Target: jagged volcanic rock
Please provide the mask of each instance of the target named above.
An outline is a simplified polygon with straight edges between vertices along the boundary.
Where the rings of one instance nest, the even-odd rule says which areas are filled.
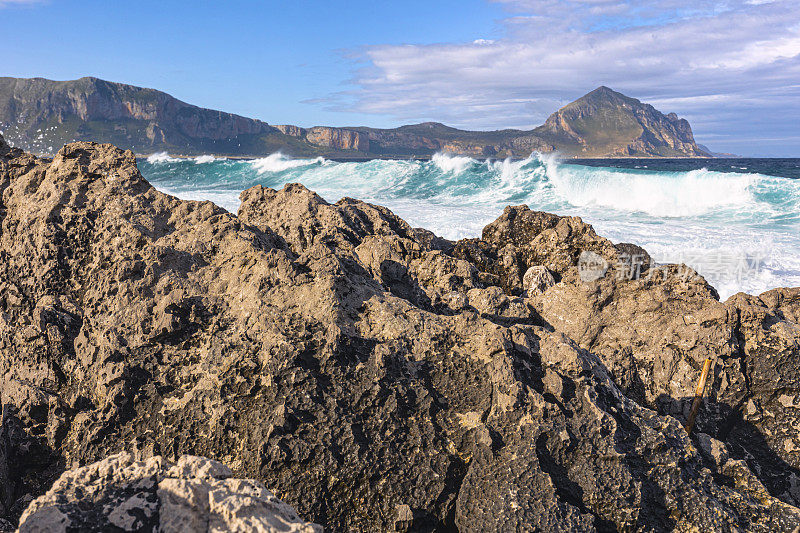
[[[719,302],[713,289],[693,272],[679,276],[680,266],[653,266],[641,279],[629,279],[619,257],[627,251],[598,236],[582,221],[511,207],[476,240],[451,243],[411,227],[386,209],[347,198],[333,205],[298,184],[276,191],[258,186],[244,192],[237,217],[208,202],[182,201],[154,190],[139,174],[133,154],[107,145],[77,143],[65,146],[52,161],[5,149],[0,159],[0,389],[5,407],[0,444],[12,487],[1,503],[12,521],[65,470],[127,450],[139,457],[201,455],[226,463],[237,476],[260,480],[307,519],[334,531],[415,530],[793,530],[800,525],[796,491],[795,413],[799,297],[795,289]],[[684,398],[692,393],[704,356],[716,357],[709,407],[702,411],[693,439],[682,429]],[[524,273],[535,264],[546,265],[558,282],[529,299],[521,292]],[[582,282],[575,262],[585,249],[610,264],[604,277]]]

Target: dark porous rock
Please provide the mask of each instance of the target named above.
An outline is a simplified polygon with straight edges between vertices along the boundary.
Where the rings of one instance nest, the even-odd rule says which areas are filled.
[[[321,526],[302,521],[292,508],[278,499],[260,483],[252,480],[233,478],[230,469],[215,461],[195,456],[182,456],[174,464],[158,456],[137,462],[129,453],[123,452],[89,465],[65,472],[47,493],[34,500],[21,517],[19,533],[46,533],[60,531],[160,531],[165,533],[191,531],[257,531],[267,533],[321,533]]]
[[[462,239],[456,243],[452,251],[453,256],[473,264],[479,272],[478,276],[481,283],[486,286],[498,285],[509,294],[521,294],[522,290],[521,282],[519,278],[519,264],[516,257],[507,255],[505,257],[508,261],[508,266],[501,258],[500,251],[494,246],[480,239]]]
[[[2,398],[0,398],[0,410],[3,414],[0,414],[0,516],[5,516],[9,514],[12,504],[13,489],[12,480],[10,474],[10,442],[8,434],[8,426],[4,423],[5,417],[5,413],[2,407]],[[0,530],[2,530],[2,524],[0,524]]]
[[[709,357],[713,364],[707,388],[708,397],[698,418],[698,429],[727,444],[733,457],[745,460],[772,495],[794,505],[800,503],[800,362],[800,325],[797,312],[798,289],[775,289],[758,297],[740,294],[723,303],[718,301],[718,293],[686,265],[660,265],[653,267],[636,280],[609,276],[591,283],[585,283],[571,274],[540,296],[534,298],[534,307],[547,324],[570,337],[579,345],[600,357],[626,396],[662,413],[686,420],[704,361]]]
[[[531,210],[526,206],[508,206],[498,219],[484,228],[482,239],[467,239],[457,242],[453,252],[455,256],[474,262],[479,271],[498,277],[500,286],[510,294],[521,294],[524,289],[523,276],[532,267],[543,266],[549,270],[557,282],[568,272],[577,268],[581,253],[593,252],[613,266],[620,262],[620,253],[610,241],[597,235],[591,226],[585,223],[578,217],[565,217]]]
[[[575,265],[577,259],[583,251],[592,251],[611,262],[617,260],[617,251],[611,242],[597,235],[591,226],[585,223],[578,217],[562,217],[544,212],[532,211],[526,206],[506,207],[498,219],[483,229],[483,240],[501,248],[511,243],[517,248],[521,263],[524,265],[523,274],[530,266],[543,265],[560,276]]]
[[[794,531],[800,524],[792,493],[796,492],[794,434],[779,424],[793,424],[795,382],[797,295],[789,291],[720,303],[703,278],[676,265],[659,266],[638,280],[616,275],[617,248],[579,220],[510,207],[480,240],[460,242],[452,249],[414,229],[386,209],[348,198],[332,205],[300,185],[245,190],[238,216],[207,202],[182,201],[153,189],[139,174],[134,155],[108,145],[77,143],[65,146],[51,162],[24,154],[0,159],[0,255],[0,391],[7,408],[12,505],[3,518],[12,522],[70,466],[86,465],[126,450],[151,465],[154,457],[205,456],[230,466],[234,476],[258,480],[307,519],[334,531],[416,530],[717,530]],[[697,428],[726,447],[726,461],[717,460],[681,426],[703,359],[716,359],[710,394]],[[523,273],[536,264],[548,267],[558,282],[539,295],[522,296]],[[613,264],[606,276],[590,282],[581,281],[576,263],[582,251],[591,251]],[[757,359],[779,361],[781,380]],[[754,416],[735,418],[751,401]]]
[[[649,268],[653,264],[653,260],[647,251],[642,247],[632,243],[619,243],[614,245],[618,253],[619,259],[623,265],[627,265],[630,268],[629,277],[638,277]]]

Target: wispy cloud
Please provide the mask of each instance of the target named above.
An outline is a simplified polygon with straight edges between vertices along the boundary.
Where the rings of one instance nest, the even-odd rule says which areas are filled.
[[[686,116],[695,123],[699,138],[705,133],[719,135],[716,117],[723,115],[740,128],[752,127],[766,133],[764,119],[797,124],[800,112],[800,11],[795,0],[758,1],[728,0],[647,0],[639,3],[616,0],[494,0],[506,9],[504,39],[488,40],[477,34],[472,42],[370,47],[361,51],[363,64],[354,74],[355,92],[342,93],[327,101],[331,107],[390,115],[398,120],[439,120],[473,128],[528,127],[538,124],[557,107],[602,83]]]
[[[30,6],[44,3],[48,0],[0,0],[0,8],[14,6]]]

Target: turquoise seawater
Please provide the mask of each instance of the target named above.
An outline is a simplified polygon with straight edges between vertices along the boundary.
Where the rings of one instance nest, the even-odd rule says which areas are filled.
[[[592,224],[598,233],[616,242],[633,242],[646,248],[657,262],[682,262],[694,267],[716,287],[723,299],[739,291],[756,294],[778,286],[800,286],[800,174],[800,160],[766,160],[750,159],[695,161],[680,160],[574,161],[533,154],[528,160],[482,160],[438,154],[429,161],[403,160],[375,160],[360,162],[339,162],[322,159],[292,159],[279,154],[255,160],[226,160],[204,155],[194,159],[175,159],[161,153],[139,161],[140,171],[156,188],[184,199],[210,200],[234,213],[238,209],[240,191],[257,184],[277,189],[290,182],[300,182],[332,203],[347,196],[386,206],[413,225],[424,227],[450,239],[480,236],[482,228],[500,215],[506,205],[526,204],[533,209],[578,216]]]

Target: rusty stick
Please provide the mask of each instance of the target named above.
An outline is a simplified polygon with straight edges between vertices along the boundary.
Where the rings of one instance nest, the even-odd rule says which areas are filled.
[[[712,358],[707,358],[704,363],[700,377],[695,391],[695,395],[685,429],[686,429],[687,433],[691,433],[704,394],[705,386],[711,365],[712,361]]]

